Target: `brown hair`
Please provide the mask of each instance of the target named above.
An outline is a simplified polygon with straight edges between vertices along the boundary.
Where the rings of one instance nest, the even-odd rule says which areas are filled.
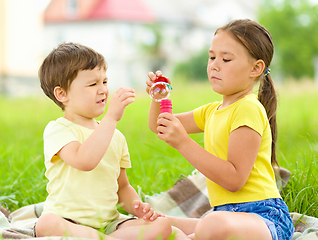
[[[64,105],[55,98],[54,93],[54,89],[58,86],[67,92],[72,82],[76,77],[79,70],[92,70],[96,67],[107,69],[107,64],[103,56],[92,49],[83,45],[74,43],[62,43],[56,48],[52,50],[44,60],[41,66],[40,66],[38,74],[40,79],[41,87],[46,95],[56,103],[60,107],[64,110]]]
[[[274,47],[271,35],[270,34],[267,29],[266,29],[258,23],[254,21],[247,19],[242,19],[240,20],[235,20],[224,26],[218,29],[215,33],[216,34],[220,31],[225,31],[229,33],[241,44],[247,49],[249,53],[254,59],[259,60],[259,59],[263,60],[265,64],[264,73],[259,77],[260,83],[258,94],[258,99],[263,105],[266,111],[269,121],[271,129],[272,137],[272,149],[271,162],[273,166],[278,164],[276,157],[277,124],[276,119],[277,97],[272,78],[271,77],[268,72],[269,67],[273,56],[274,51]]]

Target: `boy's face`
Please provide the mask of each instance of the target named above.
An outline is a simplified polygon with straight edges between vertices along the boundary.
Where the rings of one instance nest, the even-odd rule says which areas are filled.
[[[76,122],[80,122],[83,120],[89,120],[98,117],[104,113],[107,100],[108,96],[108,92],[106,72],[103,68],[96,67],[92,70],[83,70],[79,71],[76,78],[72,82],[66,95],[67,100],[68,101],[64,102],[65,108],[65,117],[70,120]]]

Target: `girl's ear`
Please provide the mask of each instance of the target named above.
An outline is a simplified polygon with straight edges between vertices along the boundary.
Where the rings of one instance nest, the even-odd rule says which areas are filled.
[[[260,60],[256,60],[254,63],[252,71],[250,77],[252,77],[256,78],[260,76],[263,72],[265,68],[265,64],[264,61],[259,59]]]
[[[60,102],[64,104],[64,103],[68,101],[68,99],[67,94],[65,90],[59,86],[56,86],[54,89],[54,95],[56,99]]]

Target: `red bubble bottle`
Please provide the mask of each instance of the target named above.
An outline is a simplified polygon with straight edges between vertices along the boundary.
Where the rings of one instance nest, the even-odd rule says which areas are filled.
[[[160,107],[161,113],[166,112],[173,114],[172,113],[172,103],[170,99],[162,99],[160,102]]]

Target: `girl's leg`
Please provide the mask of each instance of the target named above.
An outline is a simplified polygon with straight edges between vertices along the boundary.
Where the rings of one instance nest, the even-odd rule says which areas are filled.
[[[44,213],[39,219],[35,226],[36,237],[53,236],[79,237],[91,239],[102,240],[100,239],[109,240],[117,240],[116,238],[109,236],[103,234],[93,228],[73,223],[53,213]]]
[[[212,239],[219,240],[223,239],[252,240],[273,240],[269,229],[264,221],[259,217],[253,214],[237,212],[215,211],[210,213],[202,219],[198,223],[195,230],[195,240],[207,240]]]

